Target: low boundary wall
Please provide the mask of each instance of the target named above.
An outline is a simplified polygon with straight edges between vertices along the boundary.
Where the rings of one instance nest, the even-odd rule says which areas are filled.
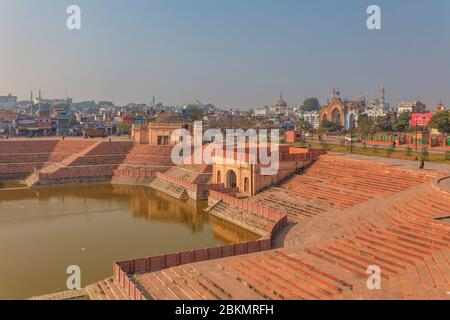
[[[238,244],[234,244],[217,247],[193,250],[158,256],[142,258],[128,261],[116,262],[113,265],[113,273],[114,279],[119,287],[133,300],[147,300],[147,298],[137,283],[133,278],[132,274],[148,272],[154,272],[173,267],[191,263],[217,259],[233,256],[241,255],[263,251],[271,249],[271,243],[270,239],[264,239],[256,241]]]

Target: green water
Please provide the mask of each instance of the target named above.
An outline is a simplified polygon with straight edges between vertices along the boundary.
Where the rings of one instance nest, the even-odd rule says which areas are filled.
[[[0,299],[21,299],[66,290],[67,266],[76,265],[81,268],[81,277],[82,287],[112,275],[112,262],[128,259],[220,245],[226,243],[254,240],[258,237],[246,231],[212,217],[203,211],[207,204],[191,201],[179,201],[153,190],[146,188],[99,185],[83,187],[36,190],[0,190]]]

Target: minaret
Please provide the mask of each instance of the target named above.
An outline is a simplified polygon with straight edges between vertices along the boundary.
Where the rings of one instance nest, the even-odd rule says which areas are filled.
[[[30,115],[34,114],[33,113],[33,92],[31,89],[30,102],[31,102],[30,109]]]
[[[385,100],[385,89],[383,85],[380,90],[380,101],[381,109],[384,111],[386,105]]]
[[[39,101],[38,114],[41,110],[41,105],[42,99],[41,95],[41,91],[39,88]]]

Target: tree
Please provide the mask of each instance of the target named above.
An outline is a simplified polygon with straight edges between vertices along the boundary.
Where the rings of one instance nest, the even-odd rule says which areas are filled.
[[[109,101],[99,101],[98,104],[99,106],[106,107],[110,107],[114,106],[114,103]]]
[[[375,125],[377,129],[381,130],[379,131],[389,132],[393,131],[395,122],[395,114],[389,112],[384,116],[377,117]]]
[[[375,131],[376,127],[375,128],[375,123],[372,118],[370,118],[367,114],[364,114],[360,115],[357,122],[358,126],[358,129],[361,135],[366,135]]]
[[[337,132],[341,130],[340,125],[335,122],[327,120],[323,119],[325,120],[322,120],[320,125],[321,129],[322,129],[327,132]]]
[[[397,118],[395,123],[394,126],[394,130],[398,132],[405,132],[409,130],[410,128],[410,124],[412,116],[411,112],[402,112],[404,113],[397,114]]]
[[[446,110],[445,111],[441,111],[434,114],[430,121],[430,127],[436,129],[441,133],[443,134],[448,133],[450,133],[450,111]]]
[[[313,126],[303,118],[299,118],[296,122],[297,127],[301,128],[304,131],[309,132],[313,131]]]
[[[190,104],[186,106],[187,114],[188,112],[188,117],[190,121],[197,121],[202,119],[202,111],[199,106],[192,104]]]
[[[131,124],[125,123],[122,122],[122,123],[117,124],[117,130],[119,135],[125,134],[126,135],[132,134],[131,133]]]
[[[320,106],[319,100],[317,98],[311,97],[313,98],[307,98],[303,103],[302,107],[301,107],[304,112],[310,112],[319,110]]]

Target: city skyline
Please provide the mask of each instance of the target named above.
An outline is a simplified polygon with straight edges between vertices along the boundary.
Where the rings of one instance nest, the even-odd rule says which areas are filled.
[[[82,30],[70,31],[65,27],[66,9],[72,1],[30,3],[23,0],[15,1],[1,0],[0,11],[9,13],[0,22],[0,41],[6,44],[0,53],[0,95],[11,93],[23,100],[29,99],[30,90],[42,89],[44,97],[71,97],[75,101],[92,100],[110,100],[119,104],[136,103],[149,103],[154,95],[165,104],[174,105],[195,102],[212,103],[221,108],[236,108],[245,109],[269,104],[277,99],[280,89],[290,105],[301,103],[305,97],[316,96],[324,105],[333,87],[339,87],[343,97],[365,96],[369,100],[377,97],[380,86],[386,87],[387,100],[393,108],[403,99],[423,99],[431,111],[440,100],[448,104],[450,97],[446,85],[450,79],[450,24],[446,18],[450,11],[450,4],[446,1],[437,0],[430,2],[409,1],[407,5],[397,2],[340,1],[339,4],[323,0],[312,3],[293,1],[220,1],[212,3],[201,0],[186,2],[178,1],[134,1],[127,3],[116,1],[76,1],[82,11]],[[371,31],[366,28],[366,7],[371,4],[380,5],[382,12],[382,30]]]

